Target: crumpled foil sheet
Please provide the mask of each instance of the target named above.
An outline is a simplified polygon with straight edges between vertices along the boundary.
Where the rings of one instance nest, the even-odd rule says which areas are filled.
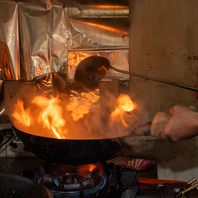
[[[59,73],[66,76],[66,80],[72,80],[75,69],[80,60],[89,54],[95,54],[104,56],[108,58],[113,66],[125,70],[129,70],[128,56],[129,48],[129,10],[128,1],[119,0],[113,1],[108,0],[100,1],[94,1],[76,0],[72,1],[62,0],[52,0],[8,1],[0,0],[0,22],[1,26],[0,31],[0,48],[4,47],[3,53],[7,55],[0,60],[1,74],[2,80],[23,80],[28,81],[40,76],[52,73]],[[121,79],[128,79],[129,75],[119,74],[113,71],[109,71],[107,76],[108,78],[115,77]],[[3,63],[5,58],[8,64]]]

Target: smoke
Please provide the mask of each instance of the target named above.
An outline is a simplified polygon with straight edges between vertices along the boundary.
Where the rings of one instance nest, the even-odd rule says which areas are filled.
[[[84,117],[83,121],[83,125],[86,126],[86,127],[90,134],[94,133],[98,133],[100,137],[105,138],[113,138],[122,137],[130,134],[135,128],[138,122],[138,118],[136,114],[133,112],[127,113],[129,112],[125,112],[121,115],[120,113],[116,119],[112,119],[111,115],[112,113],[116,108],[118,104],[117,103],[117,98],[114,97],[111,93],[107,92],[103,96],[102,100],[100,100],[100,111],[98,112],[91,112]],[[127,124],[127,126],[124,125]]]
[[[147,115],[143,110],[143,106],[139,103],[134,103],[135,107],[134,111],[119,113],[115,119],[111,119],[111,114],[117,108],[118,104],[117,98],[109,92],[105,92],[101,97],[92,93],[87,94],[85,93],[75,96],[67,96],[64,94],[60,94],[61,97],[50,99],[44,96],[44,100],[41,100],[43,96],[37,96],[29,102],[22,103],[20,107],[15,104],[13,112],[9,116],[11,121],[17,129],[21,130],[21,131],[35,135],[52,138],[69,139],[111,139],[119,137],[129,136],[133,137],[141,134],[136,134],[136,128],[146,119]],[[31,124],[25,126],[25,118],[29,118]],[[43,117],[48,118],[47,124],[41,121]],[[50,106],[55,104],[55,109],[50,109]],[[74,115],[76,112],[78,119],[74,119]],[[126,138],[126,143],[130,144],[134,141],[127,142],[128,138]],[[46,109],[49,114],[46,116]],[[51,123],[53,126],[49,126]]]

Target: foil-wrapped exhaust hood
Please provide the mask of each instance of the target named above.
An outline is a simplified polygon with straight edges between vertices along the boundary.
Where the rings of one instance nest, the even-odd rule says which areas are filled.
[[[128,58],[129,48],[129,10],[128,1],[119,0],[115,1],[106,0],[104,1],[86,1],[82,0],[68,1],[59,0],[51,1],[47,0],[25,1],[6,1],[0,0],[0,22],[1,26],[0,35],[0,41],[7,45],[11,66],[7,66],[13,75],[12,80],[23,80],[28,81],[40,76],[55,72],[65,75],[66,81],[72,81],[76,66],[84,58],[90,55],[99,55],[107,57],[112,65],[123,70],[129,70]],[[108,78],[129,79],[128,75],[118,73],[113,71],[109,71],[107,76]],[[1,62],[1,69],[4,70]]]

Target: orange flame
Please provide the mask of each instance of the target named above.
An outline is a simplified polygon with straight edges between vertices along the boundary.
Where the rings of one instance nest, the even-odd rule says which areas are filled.
[[[85,114],[89,113],[90,109],[92,105],[92,104],[97,102],[100,96],[97,95],[92,92],[88,92],[90,93],[80,93],[82,94],[78,97],[74,97],[70,98],[70,101],[68,105],[67,106],[67,110],[72,112],[71,113],[71,114],[74,121],[76,121],[84,117]]]
[[[11,116],[11,119],[15,127],[22,131],[39,136],[46,137],[62,139],[93,139],[110,138],[117,137],[118,134],[113,132],[114,133],[102,133],[103,127],[100,128],[101,120],[99,119],[101,114],[97,115],[98,111],[96,110],[97,114],[91,113],[90,116],[84,116],[87,114],[95,111],[96,107],[101,105],[97,102],[100,98],[99,92],[93,91],[95,92],[81,93],[74,93],[78,95],[76,96],[72,95],[72,96],[53,98],[48,98],[40,95],[34,97],[32,101],[28,103],[21,100],[18,100],[14,107],[14,110]],[[134,110],[135,106],[128,95],[122,95],[116,100],[117,102],[114,111],[110,115],[110,120],[108,119],[109,124],[108,128],[114,125],[113,129],[116,127],[128,127],[127,121],[128,118],[126,112],[130,112]],[[26,105],[29,108],[25,108]],[[92,119],[97,118],[94,120]]]
[[[73,121],[77,121],[82,118],[87,114],[88,114],[92,106],[99,98],[99,96],[92,92],[87,93],[83,93],[76,97],[71,97],[68,101],[64,101],[58,98],[54,98],[50,99],[43,96],[36,96],[31,102],[29,108],[25,109],[24,104],[22,100],[18,100],[14,107],[14,112],[12,113],[12,117],[19,125],[27,127],[32,127],[36,129],[35,133],[39,133],[38,128],[42,130],[42,133],[48,133],[50,132],[54,134],[52,135],[47,134],[47,136],[52,136],[61,139],[67,138],[67,134],[69,126],[69,119],[70,119],[69,115],[71,114]],[[47,129],[46,132],[42,129]]]
[[[59,135],[62,133],[60,129],[60,128],[64,126],[66,122],[62,117],[62,113],[63,109],[59,106],[59,99],[57,98],[49,99],[41,96],[37,96],[32,102],[34,104],[39,105],[42,109],[39,114],[38,117],[38,122],[42,124],[44,128],[47,127],[47,128],[52,130],[58,139],[64,138],[64,136]]]
[[[25,111],[23,105],[24,107],[23,102],[23,101],[19,99],[18,101],[17,99],[17,102],[14,107],[15,109],[14,113],[12,115],[14,119],[21,120],[23,124],[29,127],[31,123],[30,121],[29,110]]]
[[[92,173],[94,170],[98,170],[96,171],[102,174],[103,174],[104,170],[104,167],[102,163],[97,163],[93,164],[81,165],[77,167],[77,171],[80,173],[84,173],[88,172]]]
[[[125,112],[130,112],[134,110],[135,108],[133,101],[132,101],[128,95],[122,95],[118,97],[117,101],[117,105],[116,109],[112,112],[110,118],[114,121],[121,119],[122,122],[125,127],[126,127],[130,126],[125,122],[124,117]]]

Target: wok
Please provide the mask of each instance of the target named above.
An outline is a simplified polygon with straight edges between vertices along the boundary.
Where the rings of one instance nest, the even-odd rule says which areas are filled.
[[[121,149],[124,143],[122,137],[109,139],[76,140],[68,139],[59,139],[43,137],[34,135],[21,131],[14,127],[13,128],[14,132],[19,139],[23,142],[27,149],[37,156],[45,160],[50,161],[56,163],[72,165],[80,165],[94,163],[106,160],[110,158]]]
[[[45,160],[60,164],[77,165],[89,164],[99,162],[105,161],[113,157],[125,144],[125,140],[131,137],[136,138],[132,134],[128,135],[124,135],[120,137],[109,138],[105,139],[85,139],[81,140],[75,139],[58,139],[52,138],[33,135],[22,131],[13,126],[13,133],[23,142],[27,149],[37,156]],[[138,133],[138,137],[148,137],[148,140],[154,140],[159,138],[154,137],[150,136],[151,122],[139,125],[132,133],[136,136]]]
[[[75,82],[80,83],[89,88],[90,89],[95,89],[100,81],[107,73],[109,69],[111,69],[120,73],[122,73],[146,79],[163,83],[171,85],[189,90],[198,92],[198,87],[190,86],[164,80],[151,77],[142,75],[135,73],[122,70],[116,68],[110,65],[110,63],[108,59],[104,57],[98,56],[91,56],[82,60],[77,67],[75,73],[75,77],[74,75]]]

